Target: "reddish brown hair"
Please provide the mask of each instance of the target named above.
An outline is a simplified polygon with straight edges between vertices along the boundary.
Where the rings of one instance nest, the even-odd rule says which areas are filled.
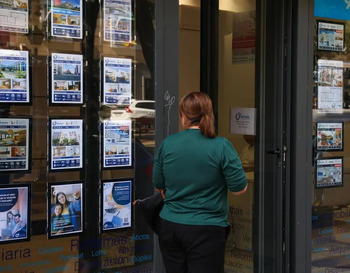
[[[180,117],[185,117],[186,126],[199,126],[201,133],[206,136],[210,138],[215,138],[214,114],[213,113],[212,102],[208,95],[204,93],[200,92],[193,92],[183,97],[179,104],[179,111]]]

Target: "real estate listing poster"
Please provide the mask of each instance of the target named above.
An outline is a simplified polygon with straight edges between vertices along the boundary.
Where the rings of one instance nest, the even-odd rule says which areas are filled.
[[[317,188],[338,187],[343,186],[343,160],[342,156],[337,158],[328,158],[320,159],[316,160],[316,171],[315,169],[316,180],[315,187]]]
[[[344,41],[345,25],[341,23],[336,23],[324,22],[318,21],[318,49],[320,50],[335,51],[343,51],[344,49]]]
[[[102,231],[124,228],[131,227],[131,192],[132,182],[130,178],[125,180],[103,182],[102,210]]]
[[[29,90],[29,74],[28,55],[28,51],[10,50],[0,49],[0,102],[4,103],[27,103],[30,101]]]
[[[317,108],[322,109],[326,111],[340,111],[343,107],[343,61],[325,60],[318,60],[318,86],[317,93],[318,91],[317,102]]]
[[[13,172],[16,171],[28,171],[29,167],[30,159],[29,160],[30,152],[30,119],[26,118],[0,118],[0,172],[9,171]]]
[[[13,243],[13,241],[20,241],[29,240],[30,234],[30,185],[20,185],[16,186],[12,185],[11,186],[7,185],[8,186],[0,186],[0,243]]]
[[[50,238],[70,235],[74,235],[83,231],[83,199],[83,183],[80,181],[74,181],[76,182],[60,183],[49,183],[49,194],[50,198],[48,198],[48,224],[49,230],[48,237]]]
[[[131,139],[132,125],[131,120],[116,120],[112,121],[103,121],[103,155],[104,153],[103,162],[103,168],[120,167],[127,167],[132,165],[132,150]]]
[[[51,119],[51,130],[50,134],[51,138],[51,162],[50,166],[52,171],[55,170],[63,170],[78,169],[83,167],[83,119]]]
[[[132,67],[131,68],[132,60],[130,59],[118,58],[114,58],[104,57],[103,72],[104,85],[103,90],[103,104],[122,105],[129,105],[131,101],[131,97]]]
[[[51,0],[51,35],[55,37],[60,37],[82,39],[82,23],[83,21],[82,0]]]
[[[58,103],[79,104],[83,103],[83,69],[82,71],[83,56],[75,54],[68,54],[52,53],[51,90],[51,103]]]
[[[0,6],[0,31],[12,32],[21,33],[28,33],[28,0],[8,0],[4,1],[1,1]]]
[[[320,122],[316,124],[317,146],[316,145],[317,151],[342,151],[343,149],[343,142],[344,144],[343,137],[344,127],[342,122]]]
[[[132,23],[131,17],[132,15],[132,11],[131,0],[121,0],[117,1],[111,0],[105,0],[104,3],[104,41],[121,42],[127,43],[131,42],[132,28],[131,29]]]

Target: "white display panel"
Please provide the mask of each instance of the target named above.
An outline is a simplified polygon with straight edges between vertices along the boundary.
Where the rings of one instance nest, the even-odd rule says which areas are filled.
[[[315,183],[316,188],[338,187],[343,186],[343,159],[344,158],[341,157],[337,158],[328,158],[316,160],[316,168],[315,172],[316,178],[316,185]]]
[[[51,137],[51,170],[65,170],[83,168],[83,119],[51,119],[51,132],[50,130]]]
[[[82,25],[83,21],[82,2],[81,0],[51,0],[51,32],[52,36],[57,37],[73,38],[82,39]]]
[[[67,54],[53,53],[52,56],[51,86],[51,103],[57,103],[80,104],[83,102],[83,71],[82,67],[83,63],[83,56],[75,54]]]
[[[8,50],[0,49],[0,102],[11,103],[27,103],[30,101],[29,90],[29,72],[28,51]]]
[[[0,172],[5,171],[25,171],[29,170],[30,141],[30,134],[29,119],[19,118],[0,118]]]
[[[343,149],[344,138],[343,134],[344,130],[344,126],[342,122],[320,122],[316,124],[317,146],[316,146],[318,151],[342,151]]]
[[[343,51],[344,49],[344,42],[345,26],[343,23],[327,22],[323,22],[319,21],[318,24],[318,50],[337,51]]]
[[[1,1],[0,6],[0,31],[14,32],[19,33],[28,33],[28,0],[8,0],[6,1]]]
[[[83,214],[84,208],[83,197],[83,184],[80,182],[72,182],[63,184],[57,183],[53,183],[49,184],[49,189],[50,195],[48,207],[49,207],[48,216],[48,224],[50,232],[48,233],[48,237],[50,238],[62,236],[73,235],[79,233],[83,231]]]
[[[127,43],[131,42],[131,38],[132,22],[131,17],[132,15],[131,0],[121,0],[117,1],[113,0],[105,0],[103,9],[104,11],[104,41],[122,42]]]
[[[132,125],[131,120],[117,120],[113,121],[103,121],[103,168],[122,167],[127,167],[132,165],[132,150],[131,139]]]
[[[131,227],[131,192],[132,184],[131,180],[118,180],[120,181],[103,182],[102,213],[102,231]]]
[[[21,185],[19,186],[0,186],[0,243],[13,242],[15,239],[16,241],[23,240],[29,240],[30,234],[30,194],[29,196],[30,189],[30,185]]]
[[[132,59],[117,58],[113,58],[105,57],[103,65],[103,104],[120,105],[129,105],[131,100],[131,93],[132,71],[131,65],[132,63]]]

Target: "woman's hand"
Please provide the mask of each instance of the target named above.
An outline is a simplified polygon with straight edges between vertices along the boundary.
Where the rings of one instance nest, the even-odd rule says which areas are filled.
[[[165,198],[165,189],[156,189],[157,192],[160,192],[164,200]]]

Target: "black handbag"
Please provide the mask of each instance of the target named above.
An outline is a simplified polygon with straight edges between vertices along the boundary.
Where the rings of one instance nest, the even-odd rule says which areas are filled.
[[[135,201],[134,202],[135,209],[139,209],[142,213],[148,225],[150,226],[154,233],[158,234],[160,229],[160,218],[159,214],[162,209],[164,204],[164,200],[161,193],[156,193],[155,195],[148,197],[144,199],[139,199]]]

